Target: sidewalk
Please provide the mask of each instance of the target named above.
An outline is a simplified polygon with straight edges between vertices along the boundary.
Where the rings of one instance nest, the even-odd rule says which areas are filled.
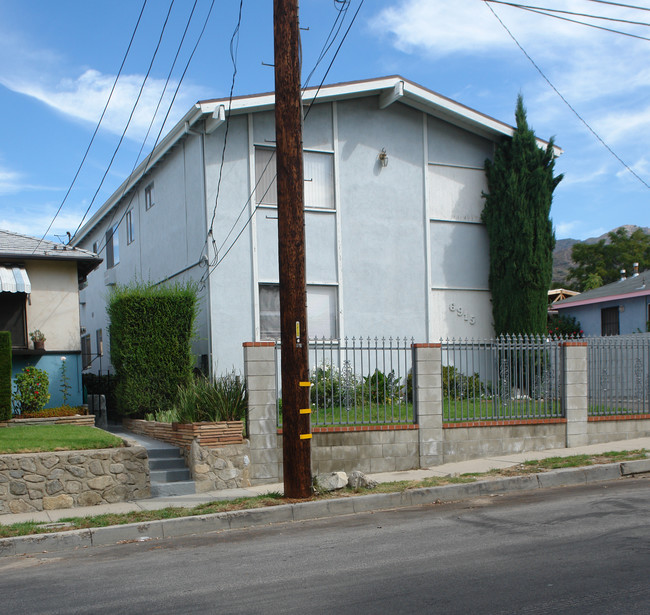
[[[191,508],[202,503],[246,497],[251,497],[270,492],[283,492],[283,483],[275,483],[243,488],[211,491],[203,493],[178,496],[167,496],[142,500],[94,506],[16,514],[0,514],[0,525],[8,525],[21,522],[34,521],[45,523],[54,523],[63,518],[90,516],[112,513],[122,513],[141,510],[155,510],[170,507],[178,507]],[[650,449],[650,437],[571,448],[566,448],[491,457],[445,464],[426,469],[370,474],[371,478],[380,483],[397,481],[420,480],[430,477],[441,477],[471,473],[482,473],[490,470],[507,468],[529,460],[536,460],[557,456],[564,457],[583,454],[596,454],[611,451],[633,450],[642,448]],[[144,437],[125,432],[120,434],[138,440]]]

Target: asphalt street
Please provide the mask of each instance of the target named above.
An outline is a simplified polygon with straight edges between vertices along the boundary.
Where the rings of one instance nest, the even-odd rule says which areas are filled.
[[[355,613],[490,613],[499,614],[578,613],[582,615],[613,613],[650,613],[650,585],[646,579],[650,555],[650,479],[636,478],[579,487],[566,487],[380,512],[351,515],[321,520],[228,531],[160,541],[137,542],[64,553],[14,557],[0,560],[3,613],[21,614],[134,613]]]

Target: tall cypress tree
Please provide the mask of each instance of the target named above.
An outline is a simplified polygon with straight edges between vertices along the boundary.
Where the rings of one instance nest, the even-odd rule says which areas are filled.
[[[489,283],[492,296],[493,317],[496,334],[543,334],[546,329],[547,294],[552,278],[552,255],[555,244],[554,230],[549,216],[553,192],[563,176],[554,177],[553,138],[543,150],[537,144],[533,130],[528,125],[522,96],[518,95],[516,109],[516,129],[512,138],[497,146],[493,161],[486,160],[485,168],[489,193],[483,195],[486,202],[481,217],[487,228],[490,245],[490,260]]]

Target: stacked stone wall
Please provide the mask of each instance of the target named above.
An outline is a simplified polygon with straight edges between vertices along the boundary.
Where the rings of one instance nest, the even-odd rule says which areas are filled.
[[[247,487],[251,485],[250,476],[250,447],[247,441],[242,444],[234,444],[216,448],[201,447],[195,439],[188,451],[184,451],[185,458],[196,486],[197,493],[215,490]]]
[[[150,486],[147,450],[139,445],[124,448],[0,455],[0,513],[25,513],[46,510],[72,508],[119,502],[150,497]]]

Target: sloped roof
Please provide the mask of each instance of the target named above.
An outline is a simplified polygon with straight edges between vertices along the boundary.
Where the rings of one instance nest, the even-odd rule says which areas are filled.
[[[496,142],[513,135],[515,129],[511,126],[397,75],[307,88],[303,92],[303,103],[321,103],[377,95],[379,108],[385,108],[396,102],[400,102]],[[146,159],[132,173],[74,237],[71,243],[75,245],[87,235],[167,153],[178,141],[188,134],[194,125],[205,119],[205,130],[208,134],[225,122],[226,114],[237,115],[274,109],[275,95],[271,92],[244,96],[198,101],[161,141]],[[543,147],[547,145],[546,141],[537,138],[538,144]],[[555,147],[555,155],[560,155],[563,149]]]
[[[43,260],[76,261],[81,274],[85,275],[97,267],[104,260],[92,252],[86,250],[45,240],[0,229],[0,262],[12,262],[30,260]]]
[[[560,301],[554,304],[554,308],[558,309],[605,302],[620,299],[627,299],[635,297],[650,295],[650,270],[646,270],[638,275],[630,277],[624,280],[620,280]]]

